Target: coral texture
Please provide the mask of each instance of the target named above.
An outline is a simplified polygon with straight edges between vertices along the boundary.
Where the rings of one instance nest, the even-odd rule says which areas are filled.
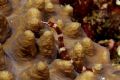
[[[92,28],[87,28],[86,30],[86,25],[91,27],[92,23],[92,19],[88,17],[94,14],[88,15],[93,5],[93,0],[77,0],[74,5],[72,4],[74,0],[61,0],[64,5],[61,5],[58,0],[0,0],[0,80],[120,80],[120,64],[114,64],[114,60],[112,63],[110,56],[111,55],[109,51],[113,49],[114,40],[109,40],[105,41],[105,44],[109,43],[106,48],[100,45],[104,45],[104,41],[99,42],[99,44],[90,39],[86,32],[91,33]],[[112,26],[109,28],[117,31],[119,27],[114,27],[119,25],[119,19],[114,19],[114,14],[110,18],[109,22]],[[94,0],[94,1],[99,8],[104,2],[98,2],[102,0]],[[120,56],[119,51],[119,46],[118,48],[119,43],[115,43],[117,49],[116,53],[118,53],[117,56]],[[79,22],[72,16],[76,17],[78,16]],[[115,35],[119,35],[119,31],[113,34]],[[68,1],[66,2],[71,4],[67,4],[63,3],[63,1]],[[80,11],[76,10],[76,8],[80,7]],[[115,8],[111,9],[114,13]],[[115,22],[117,23],[115,25],[111,24]],[[97,5],[96,1],[99,3]],[[104,16],[102,14],[102,19]],[[97,17],[101,19],[100,16]],[[117,5],[116,7],[118,7],[118,3]],[[100,15],[101,9],[99,13]]]

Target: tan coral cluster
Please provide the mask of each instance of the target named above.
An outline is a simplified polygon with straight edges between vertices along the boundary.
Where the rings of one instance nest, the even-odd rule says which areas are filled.
[[[36,8],[31,8],[27,11],[26,16],[27,24],[26,29],[30,30],[36,33],[40,31],[38,30],[42,28],[41,21],[40,23],[42,15],[40,11]]]
[[[84,72],[75,79],[76,80],[97,80],[93,72],[87,71],[85,72]]]
[[[16,37],[18,38],[15,39],[15,43],[14,47],[15,45],[15,50],[13,47],[13,55],[15,55],[15,59],[19,61],[21,58],[21,60],[24,59],[22,60],[26,59],[24,60],[31,58],[32,58],[36,55],[37,51],[36,46],[34,33],[31,31],[30,30],[26,30],[26,31]]]
[[[53,33],[50,31],[45,31],[42,36],[38,39],[38,44],[41,56],[48,58],[50,58],[54,57],[55,53],[54,55],[55,51],[55,45],[54,41],[55,41]]]
[[[88,38],[84,32],[81,27],[81,24],[77,22],[73,22],[71,18],[73,10],[73,8],[69,5],[62,6],[57,3],[57,1],[45,0],[27,0],[23,2],[21,1],[22,4],[24,3],[24,5],[20,5],[19,6],[9,17],[4,17],[6,18],[2,20],[0,16],[0,22],[2,26],[0,26],[1,30],[3,30],[2,35],[3,37],[10,29],[12,30],[12,34],[9,38],[5,38],[5,40],[0,46],[0,80],[96,80],[100,78],[100,80],[102,80],[102,78],[109,79],[108,76],[112,75],[116,75],[117,74],[113,74],[115,70],[119,70],[114,67],[111,68],[111,65],[109,61],[109,53],[106,48],[102,47],[99,45],[95,43],[89,38]],[[70,58],[71,59],[67,60],[60,59],[60,51],[64,52],[65,48],[67,54]],[[56,24],[52,26],[46,25],[48,24],[42,24],[48,22],[51,21]],[[115,77],[111,77],[117,80],[118,76],[117,75],[117,78]],[[64,39],[59,41],[59,38]],[[106,66],[110,67],[107,70]],[[61,33],[58,32],[60,31]]]
[[[14,80],[13,75],[11,72],[5,71],[0,71],[0,80]]]
[[[93,42],[90,38],[84,38],[81,43],[84,49],[84,53],[87,55],[91,56],[95,55],[94,49],[95,49]]]
[[[70,37],[75,38],[81,35],[80,28],[80,23],[76,22],[70,22],[72,23],[68,23],[64,29],[64,34]]]
[[[57,77],[60,78],[60,76],[63,76],[63,79],[67,79],[68,78],[68,80],[70,79],[71,80],[74,79],[76,77],[76,73],[74,72],[74,67],[73,64],[71,63],[71,61],[67,61],[67,60],[61,60],[61,59],[57,59],[53,61],[51,68],[50,68],[50,72],[51,74],[50,75],[51,75],[51,80],[57,80],[55,78],[57,78]],[[58,76],[59,74],[60,76]],[[64,75],[63,75],[64,74]]]
[[[39,61],[41,62],[39,62],[36,64],[35,64],[31,67],[26,70],[24,71],[26,72],[21,73],[21,75],[20,79],[23,80],[49,80],[50,76],[49,78],[49,71],[48,67],[46,63]]]

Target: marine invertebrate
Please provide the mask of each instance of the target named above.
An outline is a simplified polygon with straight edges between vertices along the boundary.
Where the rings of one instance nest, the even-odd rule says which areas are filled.
[[[65,5],[63,9],[65,17],[66,16],[72,16],[73,14],[73,7],[69,5]]]
[[[20,74],[22,75],[21,78],[23,80],[49,80],[50,76],[49,78],[49,71],[48,67],[46,63],[39,61],[41,62],[39,62],[36,64],[35,64],[26,70],[22,73]]]
[[[77,72],[81,73],[83,70],[85,65],[84,62],[85,54],[83,52],[83,48],[81,44],[79,43],[81,42],[77,42],[74,47],[72,51],[71,52],[71,57],[73,61],[74,68]]]
[[[96,77],[94,73],[89,71],[86,71],[84,72],[78,76],[77,77],[75,80],[96,80]]]
[[[55,41],[53,34],[51,31],[45,31],[42,36],[38,39],[38,44],[40,52],[40,55],[45,58],[48,59],[46,58],[50,59],[54,59],[56,55],[56,49],[54,41]]]
[[[85,29],[86,27],[87,26],[92,27],[91,21],[89,24],[89,20],[85,20],[85,22],[83,23],[78,23],[75,19],[71,18],[72,15],[74,15],[74,10],[72,6],[76,5],[77,4],[72,5],[62,5],[58,4],[58,1],[44,0],[24,0],[16,1],[12,0],[12,4],[15,7],[14,3],[19,4],[16,8],[12,8],[14,9],[12,14],[6,17],[8,21],[10,28],[12,29],[12,33],[10,37],[5,41],[4,42],[0,48],[1,53],[0,58],[0,65],[2,65],[0,68],[2,70],[10,71],[9,72],[14,80],[72,80],[76,79],[81,80],[88,79],[92,80],[101,79],[119,79],[118,73],[118,69],[111,65],[110,57],[109,52],[106,48],[101,46],[93,41],[89,38],[87,37],[82,28],[85,23]],[[89,1],[93,1],[91,0],[79,0],[81,6],[81,10],[85,10],[85,11],[88,9]],[[105,9],[106,13],[106,3],[104,4],[104,2],[100,2],[100,7],[99,5],[100,11],[100,16],[104,10],[101,9]],[[102,18],[106,15],[103,15],[98,17],[97,21],[102,20],[104,20]],[[77,74],[79,74],[80,78],[76,78]],[[78,0],[74,3],[78,4]],[[102,3],[105,5],[101,5]],[[84,5],[84,9],[82,9],[83,7]],[[79,20],[82,22],[81,19]],[[86,12],[85,13],[86,16]]]
[[[64,78],[67,79],[68,77],[69,80],[74,79],[76,75],[74,71],[74,67],[71,62],[72,61],[63,60],[59,59],[55,59],[57,60],[53,61],[52,66],[50,70],[51,76],[55,75],[56,74],[62,73],[60,74],[63,76],[63,80]],[[56,75],[56,77],[53,77],[51,78],[57,80],[55,78],[58,76]],[[63,75],[63,74],[64,74],[65,75]],[[59,76],[58,77],[59,79]]]
[[[28,30],[24,32],[17,36],[17,38],[16,38],[14,47],[12,48],[13,52],[12,53],[15,59],[16,60],[22,62],[20,61],[28,60],[34,57],[35,57],[36,53],[37,53],[35,41],[35,37],[32,31]]]
[[[78,21],[82,22],[82,19],[92,10],[93,4],[93,0],[59,0],[61,4],[70,4],[73,8],[73,15]]]
[[[11,72],[7,71],[0,71],[0,80],[14,80],[13,75]]]
[[[108,47],[108,49],[112,49],[113,48],[115,44],[114,40],[110,39],[111,40],[103,40],[102,42],[102,40],[98,42],[100,44],[106,47]]]
[[[54,11],[54,7],[53,2],[52,4],[49,0],[45,2],[45,11],[48,12],[53,12]]]
[[[116,0],[116,5],[120,6],[118,5],[120,5],[120,1],[118,0]]]
[[[118,46],[117,51],[119,57],[120,55],[120,46]]]
[[[117,38],[115,35],[119,35],[119,33],[109,33],[111,32],[115,32],[114,31],[116,32],[116,30],[117,28],[117,32],[120,32],[119,31],[119,30],[116,23],[116,27],[114,26],[115,27],[111,26],[115,24],[111,24],[112,22],[110,21],[115,20],[108,17],[111,17],[113,15],[116,16],[115,15],[118,16],[119,14],[119,6],[115,3],[119,3],[119,1],[117,0],[93,0],[95,1],[89,0],[85,1],[79,0],[75,1],[75,0],[71,1],[63,0],[65,1],[61,0],[58,0],[63,4],[71,4],[73,7],[75,13],[73,14],[76,15],[77,13],[77,17],[74,18],[80,18],[81,16],[81,13],[84,13],[85,11],[90,14],[87,14],[81,19],[78,19],[82,21],[83,18],[83,22],[84,21],[84,17],[90,16],[92,17],[90,17],[91,21],[92,22],[87,21],[87,23],[82,22],[83,26],[82,27],[88,36],[89,37],[93,39],[91,40],[95,40],[97,43],[97,41],[105,39],[105,38],[114,39],[116,40],[116,37],[118,40],[118,36]],[[92,10],[88,7],[86,7],[82,8],[82,5],[87,6],[91,6]],[[86,11],[88,10],[87,9],[91,10],[91,13]],[[112,13],[116,12],[118,13],[114,15],[114,14],[113,14]],[[115,34],[114,35],[114,36],[110,36],[111,34]],[[81,11],[82,10],[79,9],[86,9]],[[104,32],[109,31],[106,33]],[[77,7],[74,6],[79,6]],[[75,11],[76,9],[76,13]],[[78,17],[79,15],[80,17]],[[115,22],[117,22],[116,20]],[[85,3],[87,4],[84,4]],[[110,11],[111,10],[113,11]],[[98,26],[100,27],[97,27]]]
[[[119,26],[118,28],[119,24],[118,26],[119,22],[116,20],[118,20],[117,17],[119,17],[119,7],[118,9],[115,7],[114,6],[114,4],[109,1],[108,1],[104,4],[108,5],[106,7],[103,8],[105,9],[101,9],[101,6],[99,12],[101,13],[99,14],[96,10],[95,13],[94,12],[93,16],[94,14],[99,15],[98,18],[96,16],[96,19],[94,15],[94,18],[98,21],[94,21],[94,23],[92,27],[92,28],[95,32],[93,33],[98,33],[94,35],[97,41],[105,39],[111,39],[118,40],[119,33],[116,32],[119,32]],[[99,28],[95,26],[101,26]],[[96,36],[101,36],[101,38],[100,38]],[[99,17],[99,16],[101,16],[101,20]],[[115,36],[110,36],[111,34]],[[112,9],[111,8],[111,7],[112,5],[113,6]],[[108,10],[112,10],[112,11],[111,12]],[[117,0],[113,0],[113,2],[115,1]],[[106,30],[107,33],[105,33]],[[116,33],[114,33],[115,30]],[[110,2],[111,4],[109,4]],[[102,5],[104,5],[103,3]],[[109,5],[111,5],[110,7]],[[104,37],[103,35],[104,33]],[[114,23],[116,24],[113,24]]]
[[[95,55],[94,50],[94,48],[95,50],[94,45],[91,39],[89,38],[84,38],[81,43],[83,47],[84,51],[85,54],[89,56],[91,56]]]
[[[84,58],[74,58],[73,61],[74,59],[73,63],[75,70],[79,73],[81,73],[84,69],[85,68],[84,65]]]
[[[97,74],[98,74],[102,73],[103,69],[103,65],[101,64],[94,64],[93,68],[92,68],[94,73]]]
[[[99,43],[99,42],[108,41],[108,43],[104,43],[103,46],[105,46],[109,48],[110,50],[111,55],[111,59],[113,59],[113,54],[115,59],[116,51],[115,47],[116,43],[120,42],[119,41],[119,34],[120,36],[119,32],[120,34],[119,30],[120,32],[119,27],[119,6],[117,6],[115,2],[117,1],[115,0],[111,1],[107,0],[109,1],[98,2],[100,1],[95,2],[99,8],[98,9],[93,11],[93,13],[87,22],[92,26],[88,27],[89,28],[91,29],[89,30],[93,30],[91,36],[92,34],[92,39]],[[88,31],[86,32],[90,32],[92,31]],[[111,43],[112,45],[112,46],[110,45]],[[88,21],[91,20],[90,22]],[[110,11],[111,10],[113,11]]]
[[[74,47],[71,55],[76,58],[77,57],[82,58],[86,55],[83,53],[83,46],[79,43],[81,42],[77,42]]]
[[[38,37],[39,37],[39,31],[42,27],[43,26],[40,21],[41,21],[42,17],[42,13],[36,8],[31,8],[27,11],[25,19],[26,18],[27,19],[26,26],[27,31],[28,30],[32,30],[30,31],[34,32],[35,36]]]
[[[43,9],[45,5],[45,1],[43,0],[28,0],[25,5],[28,9],[29,8],[34,7],[39,9],[39,10]]]
[[[76,38],[81,35],[80,31],[80,27],[81,25],[77,22],[72,22],[68,24],[67,24],[65,28],[64,29],[64,34],[70,37],[75,38]]]

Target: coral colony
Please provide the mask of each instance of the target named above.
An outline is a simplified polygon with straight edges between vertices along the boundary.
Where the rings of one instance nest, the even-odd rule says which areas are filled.
[[[120,80],[120,0],[0,0],[0,80]]]

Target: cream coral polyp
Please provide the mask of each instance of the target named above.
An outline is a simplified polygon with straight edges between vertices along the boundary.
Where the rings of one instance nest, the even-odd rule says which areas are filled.
[[[6,8],[2,8],[3,10],[0,10],[0,14],[2,12],[0,15],[0,69],[0,80],[104,80],[102,79],[109,80],[119,80],[120,78],[119,73],[119,64],[116,65],[111,63],[109,50],[106,48],[93,41],[88,37],[82,28],[82,24],[78,22],[72,17],[73,15],[74,8],[70,5],[63,5],[59,4],[57,0],[23,0],[17,1],[13,0],[9,0],[10,4]],[[0,1],[0,9],[1,9],[1,5],[5,0]],[[10,15],[3,15],[4,9],[6,13]],[[13,9],[10,14],[8,8],[9,9]],[[19,4],[15,8],[15,3]],[[119,54],[119,46],[118,48],[118,56]]]

